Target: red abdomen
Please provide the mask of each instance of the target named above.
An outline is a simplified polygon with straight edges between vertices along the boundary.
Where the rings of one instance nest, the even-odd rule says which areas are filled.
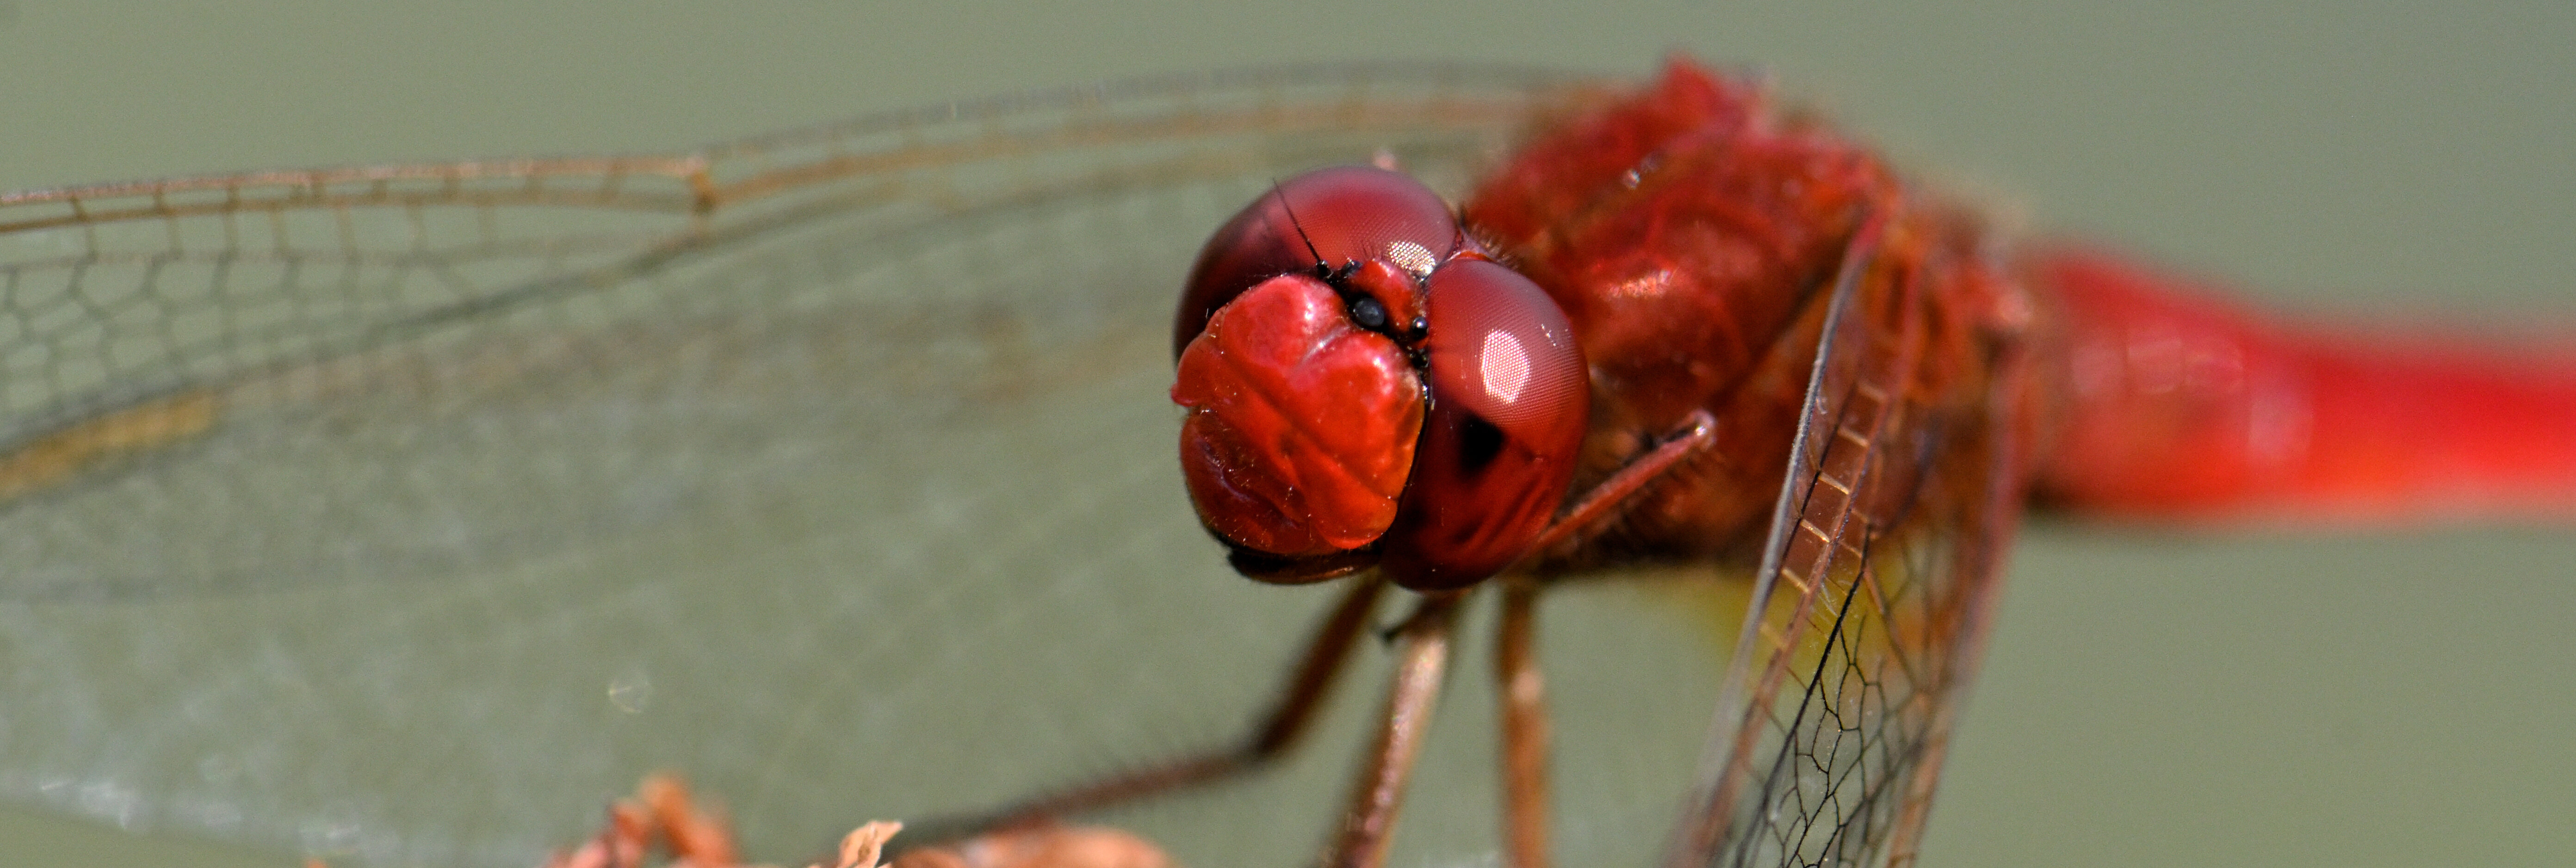
[[[2576,348],[2520,352],[2457,336],[2337,333],[2274,322],[2214,299],[2189,283],[2085,252],[2053,251],[2031,258],[2023,274],[2055,311],[2049,371],[2053,443],[2040,455],[2034,479],[2042,502],[2083,512],[2170,521],[2396,521],[2486,516],[2576,513]]]

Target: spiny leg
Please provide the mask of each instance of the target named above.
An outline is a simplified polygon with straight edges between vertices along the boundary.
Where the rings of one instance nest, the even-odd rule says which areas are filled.
[[[1436,707],[1451,637],[1465,591],[1426,594],[1412,615],[1394,632],[1399,643],[1396,665],[1378,730],[1344,813],[1344,821],[1323,863],[1329,868],[1381,868],[1405,790]]]
[[[1505,868],[1545,868],[1550,862],[1548,764],[1550,757],[1550,736],[1542,673],[1536,657],[1535,604],[1543,582],[1527,574],[1510,574],[1501,579],[1504,595],[1496,647],[1495,670],[1499,690],[1504,794]],[[1617,515],[1618,508],[1655,479],[1715,444],[1715,419],[1703,409],[1689,414],[1678,428],[1579,497],[1531,546],[1532,553],[1544,552],[1579,536],[1593,533]]]
[[[1178,758],[1036,798],[983,817],[932,821],[916,825],[925,832],[912,837],[917,844],[939,843],[990,830],[1028,825],[1244,773],[1286,753],[1309,730],[1349,658],[1384,587],[1384,579],[1372,574],[1358,578],[1312,637],[1277,702],[1245,740],[1234,747]],[[1384,725],[1334,853],[1380,860],[1411,762],[1437,694],[1438,673],[1445,665],[1447,638],[1460,594],[1428,598],[1398,634],[1407,637]],[[1715,421],[1704,411],[1692,413],[1672,434],[1591,489],[1544,532],[1531,550],[1540,551],[1592,530],[1615,515],[1617,506],[1646,484],[1714,443]],[[1543,704],[1534,691],[1525,715],[1506,707],[1506,746],[1531,758],[1507,760],[1507,819],[1515,836],[1532,835],[1531,843],[1514,843],[1514,868],[1546,864],[1546,734]],[[1411,630],[1437,609],[1440,613],[1436,641],[1414,642]],[[1391,772],[1393,776],[1384,804],[1361,799]],[[1428,681],[1406,682],[1425,655],[1431,658]],[[1525,641],[1522,649],[1530,684],[1537,685],[1535,658]],[[1400,700],[1417,708],[1402,721],[1394,716]],[[1512,735],[1514,726],[1527,726],[1534,739]],[[1337,857],[1334,864],[1376,864]],[[1398,745],[1404,750],[1398,762],[1387,752]],[[1507,593],[1506,621],[1515,607]]]
[[[1502,610],[1496,644],[1495,669],[1499,696],[1504,795],[1505,868],[1545,868],[1549,862],[1549,785],[1550,733],[1541,672],[1536,656],[1535,604],[1542,585],[1527,575],[1504,578]]]
[[[1010,807],[986,820],[958,824],[965,833],[1033,824],[1068,814],[1083,812],[1243,773],[1284,754],[1309,730],[1365,629],[1386,582],[1373,574],[1356,578],[1341,600],[1314,633],[1274,706],[1263,716],[1248,736],[1235,746],[1159,762],[1140,769],[1049,794]]]
[[[1646,485],[1686,459],[1710,448],[1715,442],[1716,421],[1706,410],[1696,410],[1653,448],[1633,458],[1613,474],[1588,490],[1533,541],[1529,551],[1535,554],[1545,553],[1572,538],[1598,530],[1599,526],[1617,514],[1617,508]]]

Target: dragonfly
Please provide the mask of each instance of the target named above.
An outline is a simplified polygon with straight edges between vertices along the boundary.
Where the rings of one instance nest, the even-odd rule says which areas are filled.
[[[589,824],[585,809],[647,767],[674,764],[736,798],[747,838],[818,841],[862,818],[970,811],[1140,767],[1138,740],[1185,748],[1259,707],[1272,688],[1245,660],[1291,661],[1309,623],[1371,623],[1379,608],[1241,583],[1187,504],[1172,456],[1170,309],[1201,234],[1284,179],[1320,166],[1384,162],[1449,195],[1465,194],[1535,131],[1623,90],[1617,83],[1519,68],[1381,65],[1178,77],[942,106],[661,156],[507,160],[258,173],[34,191],[0,197],[0,261],[9,316],[0,337],[0,598],[15,665],[0,788],[137,826],[203,831],[371,861],[522,864]],[[1565,862],[1858,865],[1910,859],[1987,622],[2040,428],[2021,419],[2040,347],[1952,358],[1939,414],[1908,402],[1927,347],[1967,347],[1870,274],[1855,223],[1799,308],[1770,388],[1790,439],[1760,462],[1759,527],[1672,563],[1618,563],[1631,580],[1551,590],[1549,640],[1553,688],[1557,855]],[[1347,768],[1311,745],[1259,785],[1121,818],[1173,843],[1181,825],[1220,829],[1175,849],[1189,865],[1309,858]],[[1491,802],[1429,797],[1494,772],[1430,757],[1395,844],[1452,856],[1490,851]],[[2068,254],[2069,282],[2116,287],[2135,274]],[[2060,486],[2064,503],[2156,505],[2152,498]],[[2048,312],[1995,304],[1993,322],[1948,325],[2006,332]],[[1305,740],[1318,746],[1368,726],[1355,708]],[[1277,798],[1301,778],[1323,798]],[[1500,621],[1529,617],[1507,591]]]

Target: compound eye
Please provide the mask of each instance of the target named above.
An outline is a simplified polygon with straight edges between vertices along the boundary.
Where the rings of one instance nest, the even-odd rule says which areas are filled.
[[[1278,275],[1340,269],[1349,263],[1387,262],[1416,276],[1427,274],[1459,248],[1463,239],[1448,205],[1435,193],[1404,174],[1370,167],[1347,166],[1319,169],[1284,181],[1229,220],[1207,241],[1187,281],[1175,321],[1174,346],[1176,357],[1199,334],[1214,311],[1256,284]]]
[[[1461,258],[1439,268],[1429,281],[1427,342],[1432,406],[1394,527],[1387,532],[1384,566],[1397,584],[1420,590],[1462,587],[1485,579],[1516,561],[1551,518],[1564,497],[1589,420],[1588,373],[1568,320],[1543,290],[1514,271],[1486,260]]]

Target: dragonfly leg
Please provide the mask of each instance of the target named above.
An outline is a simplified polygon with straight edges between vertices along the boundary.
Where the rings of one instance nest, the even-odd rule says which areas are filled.
[[[1399,644],[1396,667],[1377,735],[1365,759],[1338,832],[1323,864],[1328,868],[1381,868],[1405,790],[1437,704],[1451,636],[1465,591],[1425,595],[1415,612],[1395,631]]]
[[[1530,548],[1532,553],[1546,553],[1578,535],[1597,530],[1634,493],[1685,459],[1704,451],[1715,443],[1716,423],[1707,410],[1696,410],[1686,417],[1681,426],[1657,444],[1587,491],[1534,541]]]
[[[1541,671],[1536,656],[1535,607],[1540,584],[1531,578],[1515,576],[1504,578],[1502,612],[1496,646],[1495,670],[1501,701],[1500,717],[1504,794],[1505,868],[1545,868],[1550,861],[1548,772],[1550,733]]]
[[[942,825],[966,834],[992,829],[1024,826],[1244,773],[1284,754],[1309,730],[1361,636],[1367,634],[1368,619],[1386,584],[1381,578],[1371,574],[1354,580],[1345,595],[1312,636],[1277,701],[1242,742],[1234,746],[1192,756],[1184,756],[1026,801],[982,820]]]

